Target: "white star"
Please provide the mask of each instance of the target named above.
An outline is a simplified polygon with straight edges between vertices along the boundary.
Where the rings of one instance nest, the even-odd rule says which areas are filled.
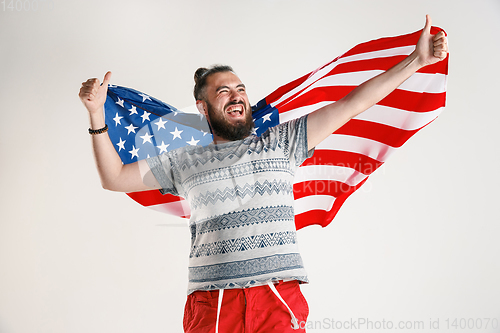
[[[159,151],[160,154],[164,152],[167,152],[167,148],[169,145],[170,144],[165,144],[162,140],[162,144],[159,146],[156,147],[160,149],[160,153]]]
[[[135,133],[135,129],[139,128],[132,125],[134,124],[130,124],[130,125],[125,127],[128,131],[127,135],[128,134],[132,133],[131,132]]]
[[[267,121],[271,121],[270,116],[271,118],[271,113],[269,113],[265,115],[262,119],[263,119],[263,123],[265,123]]]
[[[135,158],[134,157],[134,156],[138,158],[138,150],[141,148],[135,148],[135,146],[132,147],[134,148],[130,151],[128,152],[132,154],[131,159]]]
[[[174,116],[177,116],[178,112],[175,112],[174,110],[173,114],[174,112]]]
[[[116,115],[113,119],[115,121],[115,125],[116,127],[119,123],[121,126],[121,122],[120,120],[124,117],[119,116],[117,112]]]
[[[147,119],[149,121],[150,121],[149,116],[151,113],[150,113],[146,111],[145,110],[142,116],[141,115],[142,121],[143,122]]]
[[[119,146],[119,151],[122,151],[120,150],[125,149],[124,144],[126,141],[127,140],[122,140],[121,136],[120,138],[120,142],[115,145]]]
[[[191,140],[186,142],[187,143],[190,145],[194,146],[198,144],[197,143],[201,140],[194,140],[194,139],[193,135]]]
[[[136,108],[136,106],[132,105],[131,109],[129,109],[130,113],[129,115],[138,114]]]
[[[162,118],[159,118],[158,122],[154,123],[154,124],[158,126],[158,130],[160,130],[160,128],[166,129],[164,124],[168,122],[165,120],[164,122]]]
[[[252,134],[257,135],[257,130],[260,128],[258,127],[252,129]]]
[[[203,133],[203,136],[207,135],[209,133],[203,130],[200,131]]]
[[[172,135],[173,133],[173,139],[171,140],[175,140],[178,136],[179,139],[182,139],[180,134],[184,131],[181,130],[180,132],[177,128],[178,127],[176,127],[174,132],[170,132]]]
[[[143,99],[142,103],[143,102],[147,99],[149,99],[151,102],[151,98],[149,96],[142,93],[138,95],[141,96]]]
[[[124,100],[121,100],[118,96],[118,101],[116,102],[114,102],[124,108]]]
[[[152,143],[151,140],[151,138],[154,136],[149,134],[149,133],[147,133],[143,136],[141,136],[139,137],[143,139],[143,144],[147,142]]]

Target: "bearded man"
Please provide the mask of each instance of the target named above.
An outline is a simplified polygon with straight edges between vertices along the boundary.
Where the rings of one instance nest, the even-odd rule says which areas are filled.
[[[446,37],[442,31],[435,35],[430,34],[431,23],[429,16],[414,52],[394,67],[364,83],[340,100],[302,117],[269,129],[259,137],[251,134],[253,126],[250,105],[245,86],[229,66],[215,66],[209,69],[201,68],[196,71],[194,95],[199,112],[206,116],[212,131],[213,142],[207,146],[191,146],[180,148],[134,163],[123,165],[106,132],[103,109],[111,73],[107,73],[101,86],[98,79],[89,79],[81,85],[80,97],[90,115],[90,130],[97,167],[103,188],[110,190],[128,192],[156,189],[186,198],[191,210],[190,227],[192,237],[189,265],[188,299],[185,307],[184,332],[303,332],[308,314],[308,307],[298,285],[308,281],[297,244],[293,207],[293,179],[295,171],[305,159],[313,155],[314,147],[349,120],[381,100],[419,69],[445,59],[448,51]]]

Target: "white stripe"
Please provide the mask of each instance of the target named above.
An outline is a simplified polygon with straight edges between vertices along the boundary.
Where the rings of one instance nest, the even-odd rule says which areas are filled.
[[[268,285],[272,291],[276,296],[283,304],[287,308],[289,312],[291,317],[292,329],[296,330],[300,328],[299,327],[298,321],[293,312],[289,306],[282,297],[277,290],[273,282],[268,282]]]
[[[350,186],[355,186],[368,177],[368,176],[360,172],[349,167],[345,167],[333,165],[306,165],[308,166],[303,166],[297,169],[294,180],[294,183],[298,183],[306,181],[327,181],[325,180],[334,181],[338,181],[346,184]]]
[[[312,84],[292,99],[289,100],[285,105],[289,103],[316,88],[324,87],[343,86],[358,86],[376,76],[384,72],[380,70],[372,70],[370,71],[363,71],[357,72],[336,74],[322,78]],[[418,93],[442,93],[446,91],[446,75],[440,74],[414,73],[413,75],[400,85],[397,89]],[[278,104],[276,103],[272,103],[272,107]]]
[[[314,73],[307,79],[301,84],[287,93],[283,95],[280,99],[270,105],[274,106],[278,104],[305,88],[319,79],[324,76],[339,64],[355,61],[369,59],[386,57],[400,55],[407,55],[411,53],[415,48],[415,46],[407,46],[403,47],[400,47],[358,54],[351,56],[345,57],[341,57],[335,61]]]
[[[183,199],[179,200],[181,201],[177,201],[173,202],[147,206],[147,207],[160,212],[178,216],[185,216],[189,217],[190,215],[190,209],[189,205],[187,201]]]
[[[372,140],[360,137],[336,134],[332,134],[318,145],[317,144],[316,150],[336,150],[357,153],[367,156],[380,162],[385,162],[391,154],[397,150],[397,149],[382,143]]]
[[[402,55],[408,55],[415,50],[415,45],[406,46],[398,47],[376,51],[369,52],[357,54],[351,56],[343,57],[339,58],[339,63],[345,63],[355,61],[371,59],[388,57]]]
[[[201,114],[196,106],[197,105],[191,105],[178,110],[180,111],[180,112],[192,114]]]
[[[294,119],[298,118],[306,114],[308,114],[324,106],[332,103],[332,101],[324,101],[314,104],[305,106],[298,108],[296,108],[287,112],[279,113],[279,122],[281,123]]]
[[[220,314],[223,298],[224,289],[219,289],[218,302],[217,311],[216,326],[215,333],[219,333],[219,328]]]
[[[433,74],[425,73],[419,73],[415,73],[398,87],[398,89],[419,93],[442,93],[446,92],[447,75],[438,73]]]
[[[294,200],[294,211],[296,215],[313,210],[322,210],[329,211],[332,207],[336,197],[325,195],[311,195],[306,197],[305,197]]]
[[[404,130],[414,130],[419,129],[431,122],[441,113],[443,107],[433,111],[427,112],[414,112],[378,105],[376,105],[355,117],[354,119],[363,120],[382,124]]]
[[[398,109],[380,105],[375,105],[357,116],[354,119],[364,120],[378,123],[405,130],[414,130],[419,129],[426,125],[436,118],[442,111],[444,107],[442,107],[436,110],[427,112],[415,112]],[[334,102],[326,101],[298,108],[279,114],[280,123],[294,119],[310,113],[326,105],[333,103]]]
[[[371,70],[369,71],[362,71],[346,73],[342,73],[328,76],[320,79],[312,84],[306,89],[294,98],[294,99],[304,94],[317,87],[342,86],[358,86],[364,82],[384,72],[381,70]],[[398,87],[398,89],[419,93],[427,92],[428,93],[440,93],[445,92],[446,84],[446,75],[442,74],[435,74],[419,73],[415,73]]]

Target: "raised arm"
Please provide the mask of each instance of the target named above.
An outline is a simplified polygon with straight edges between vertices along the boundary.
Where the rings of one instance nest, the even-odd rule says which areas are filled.
[[[348,121],[377,103],[388,95],[419,69],[425,66],[433,64],[446,58],[448,51],[447,41],[444,32],[442,31],[435,35],[430,35],[431,25],[431,18],[427,14],[425,26],[421,34],[415,50],[404,60],[387,71],[363,83],[343,98],[316,111],[311,113],[308,117],[307,133],[308,139],[308,149],[313,148]]]
[[[92,145],[97,169],[103,188],[114,191],[127,192],[131,192],[155,189],[161,187],[152,174],[147,163],[143,160],[134,163],[123,165],[119,156],[114,148],[107,132],[92,135]],[[106,72],[102,86],[97,78],[90,79],[83,83],[79,93],[79,97],[89,112],[90,122],[90,129],[95,130],[105,128],[105,123],[103,107],[106,100],[108,84],[111,77],[111,72]]]

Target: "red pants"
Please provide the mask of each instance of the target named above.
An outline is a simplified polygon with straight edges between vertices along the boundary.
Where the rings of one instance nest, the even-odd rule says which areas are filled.
[[[300,290],[298,281],[289,281],[274,284],[278,292],[291,309],[298,320],[300,328],[296,330],[292,329],[291,316],[287,308],[272,291],[268,285],[241,289],[225,289],[219,317],[219,333],[238,333],[243,332],[247,333],[274,332],[305,332],[305,325],[309,311],[307,303]],[[214,333],[217,319],[217,311],[219,290],[211,291],[196,291],[188,296],[185,308],[183,325],[186,333]]]

